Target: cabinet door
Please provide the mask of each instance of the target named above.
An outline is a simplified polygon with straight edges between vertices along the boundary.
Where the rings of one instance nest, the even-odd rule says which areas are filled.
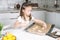
[[[55,27],[60,28],[60,13],[54,12],[46,12],[45,17],[46,19],[45,20],[46,22],[51,24],[55,24]]]
[[[47,23],[56,24],[56,13],[54,12],[47,12],[46,15],[46,21]]]
[[[12,24],[17,18],[19,14],[20,13],[2,13],[4,14],[0,14],[0,22],[4,23],[4,25]]]
[[[56,27],[60,28],[60,13],[56,13]]]
[[[33,16],[38,19],[45,20],[45,11],[34,11],[32,12],[32,16]]]

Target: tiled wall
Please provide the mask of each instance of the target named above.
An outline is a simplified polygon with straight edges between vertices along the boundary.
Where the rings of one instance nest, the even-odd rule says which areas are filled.
[[[39,7],[43,7],[43,5],[48,5],[48,7],[54,7],[55,0],[28,0],[34,3],[38,3],[39,5]],[[58,0],[58,5],[60,5],[60,0]]]
[[[0,9],[2,9],[10,7],[15,7],[13,6],[17,3],[20,3],[20,5],[25,1],[23,0],[0,0]]]
[[[9,7],[13,7],[16,3],[18,3],[22,4],[25,0],[0,0],[0,9]],[[39,7],[43,7],[44,5],[48,5],[48,7],[53,7],[55,2],[55,0],[28,0],[31,1],[33,3],[38,3],[39,5]],[[60,0],[58,0],[58,4],[60,5]]]

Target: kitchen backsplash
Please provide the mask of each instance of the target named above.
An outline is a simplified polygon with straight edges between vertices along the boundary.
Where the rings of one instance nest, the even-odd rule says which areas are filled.
[[[24,0],[0,0],[0,10],[4,9],[13,8],[15,7],[13,6],[17,3],[21,4],[20,5],[24,2],[26,1]],[[30,1],[33,3],[38,3],[38,6],[41,7],[46,7],[46,6],[50,8],[50,7],[54,7],[55,1],[56,0],[27,0]],[[58,0],[58,4],[60,8],[60,0]]]
[[[15,7],[13,6],[17,3],[21,4],[20,5],[25,1],[23,0],[0,0],[0,10],[4,9],[13,8]]]
[[[56,0],[28,0],[30,1],[34,3],[35,3],[35,2],[39,4],[39,7],[49,6],[47,7],[51,8],[49,7],[54,7],[55,1]],[[58,3],[57,3],[60,7],[60,0],[58,0]]]

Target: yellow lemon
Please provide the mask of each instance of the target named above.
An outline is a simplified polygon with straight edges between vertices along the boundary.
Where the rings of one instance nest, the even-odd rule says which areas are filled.
[[[16,40],[16,36],[12,35],[14,34],[8,33],[7,32],[6,36],[3,37],[2,40]]]
[[[7,39],[10,40],[14,40],[11,38]]]
[[[12,39],[16,40],[16,38],[17,37],[13,36]]]
[[[7,37],[5,36],[1,39],[3,40],[7,40]]]
[[[7,37],[10,38],[14,35],[11,34],[7,34]]]

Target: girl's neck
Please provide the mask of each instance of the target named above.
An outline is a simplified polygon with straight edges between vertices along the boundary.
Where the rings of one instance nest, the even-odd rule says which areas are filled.
[[[24,15],[24,19],[27,20],[29,20],[29,16]]]

